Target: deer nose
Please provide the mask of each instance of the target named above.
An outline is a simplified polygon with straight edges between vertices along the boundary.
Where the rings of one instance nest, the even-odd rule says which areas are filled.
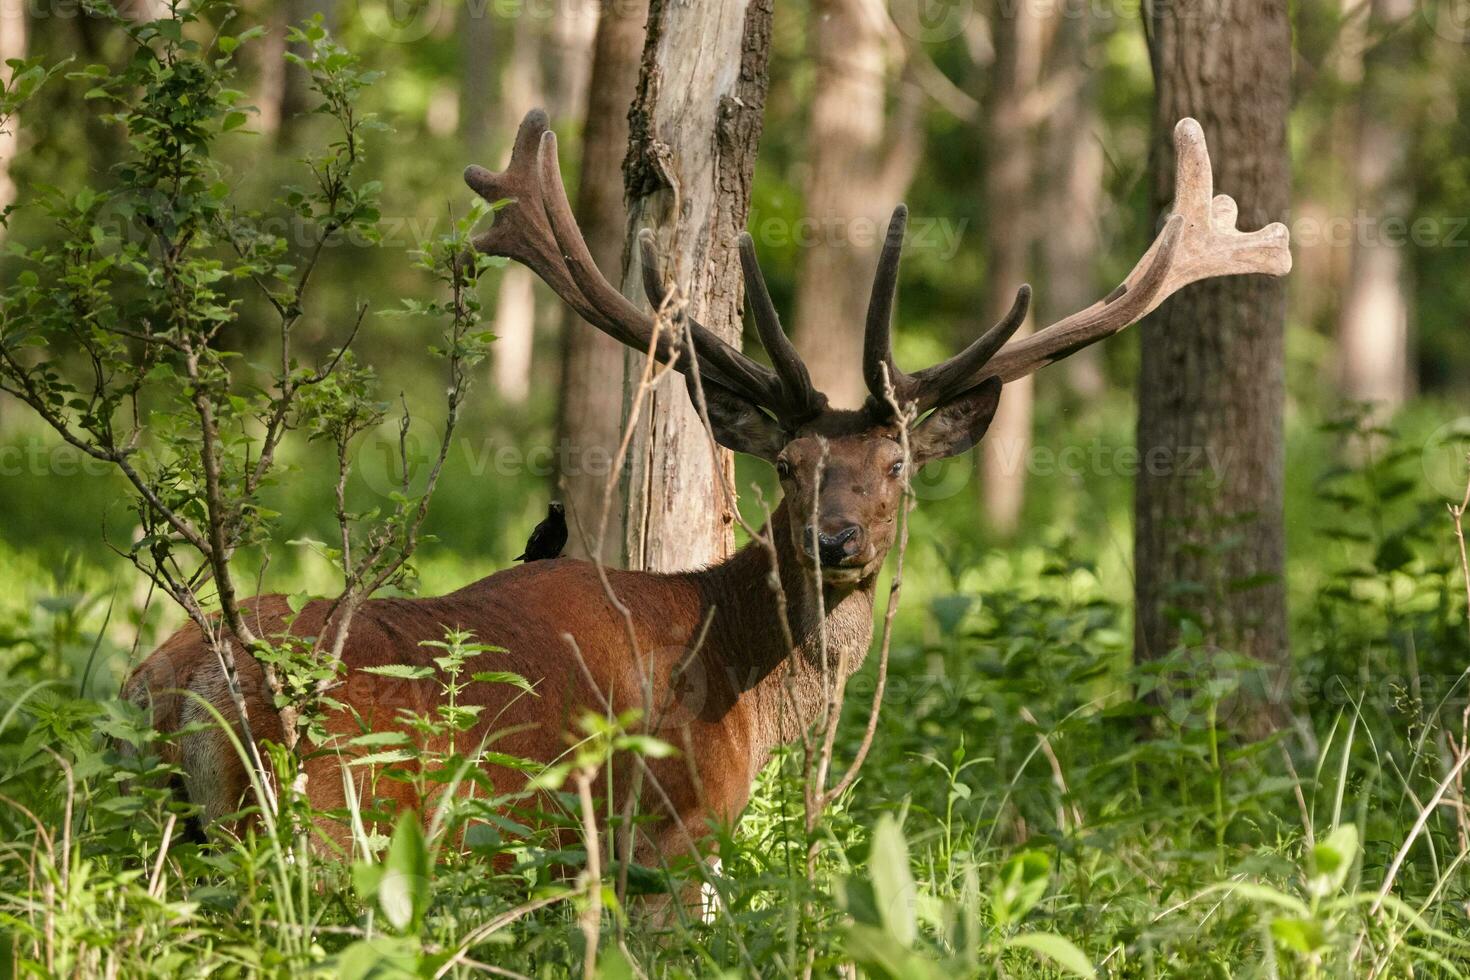
[[[857,553],[859,549],[860,526],[850,525],[834,534],[829,534],[822,532],[814,533],[815,529],[809,526],[803,537],[804,548],[808,556],[819,558],[820,564],[825,567],[840,566],[844,561]],[[816,554],[813,553],[814,541]]]

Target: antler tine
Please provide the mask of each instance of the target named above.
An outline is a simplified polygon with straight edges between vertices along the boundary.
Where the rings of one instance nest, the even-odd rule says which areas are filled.
[[[761,270],[752,237],[743,232],[738,239],[739,251],[746,292],[758,334],[780,380],[787,409],[794,421],[804,421],[819,414],[826,405],[826,398],[815,389],[805,364],[784,331]]]
[[[938,365],[915,373],[911,378],[911,398],[916,402],[916,410],[921,413],[937,406],[972,387],[985,376],[994,374],[994,370],[986,370],[992,359],[1023,324],[1028,313],[1032,290],[1027,283],[1018,288],[1012,307],[1005,316],[960,353]]]
[[[491,226],[472,238],[472,246],[480,252],[512,259],[531,269],[583,318],[626,343],[628,339],[590,305],[573,280],[561,256],[546,215],[537,163],[542,136],[548,132],[549,122],[544,110],[532,109],[524,118],[518,130],[507,169],[499,173],[472,164],[464,170],[464,180],[480,197],[493,204],[505,202]]]
[[[911,397],[912,380],[897,368],[891,349],[891,321],[908,214],[907,205],[900,203],[893,211],[875,272],[866,319],[863,356],[863,375],[874,404],[885,407],[890,404],[885,392],[885,367],[888,382],[892,385],[896,401],[902,403]]]
[[[466,169],[465,178],[470,187],[491,202],[510,200],[497,214],[493,226],[473,239],[476,250],[510,258],[532,269],[583,319],[626,345],[645,352],[654,341],[655,321],[621,294],[598,271],[575,220],[559,171],[555,134],[549,130],[545,113],[538,109],[528,113],[521,125],[506,172],[496,174],[475,165]],[[689,324],[695,350],[685,355],[676,336],[660,335],[654,354],[660,360],[686,371],[685,356],[699,356],[702,369],[727,388],[760,404],[772,404],[780,395],[779,381],[769,369],[746,357],[690,317]]]
[[[1237,230],[1238,207],[1228,195],[1214,196],[1212,170],[1202,128],[1193,118],[1184,118],[1174,129],[1176,161],[1175,198],[1172,212],[1152,245],[1121,285],[1101,301],[1026,338],[1004,346],[985,369],[1006,381],[1021,377],[1118,332],[1142,318],[1183,286],[1210,277],[1251,273],[1280,276],[1291,270],[1288,229],[1278,221],[1252,233]]]
[[[551,190],[545,197],[546,213],[563,258],[573,278],[594,306],[608,311],[622,322],[636,327],[637,346],[646,350],[653,339],[654,320],[635,306],[603,277],[597,269],[576,222],[562,182],[556,152],[556,134],[549,132],[542,137],[540,160],[542,184]],[[729,345],[687,313],[681,313],[688,323],[694,356],[699,357],[701,371],[736,392],[760,404],[775,407],[780,393],[779,381],[770,370]],[[660,359],[684,371],[678,336],[659,336],[657,355]]]

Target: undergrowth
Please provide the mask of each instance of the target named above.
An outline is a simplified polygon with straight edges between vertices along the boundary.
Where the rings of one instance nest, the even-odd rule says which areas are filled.
[[[1058,545],[1034,582],[986,581],[955,567],[953,591],[928,597],[923,641],[898,650],[874,750],[857,784],[824,821],[817,874],[805,876],[799,752],[777,757],[762,774],[745,819],[720,837],[720,867],[705,874],[705,914],[654,914],[643,897],[616,904],[616,868],[601,862],[600,976],[797,975],[813,947],[818,976],[851,961],[869,976],[1107,975],[1460,976],[1470,963],[1467,819],[1460,793],[1466,686],[1465,590],[1450,521],[1411,479],[1418,457],[1356,415],[1334,427],[1354,464],[1323,473],[1320,539],[1328,584],[1301,610],[1290,700],[1298,724],[1263,742],[1238,736],[1239,709],[1224,711],[1255,664],[1218,656],[1205,672],[1187,647],[1160,664],[1130,665],[1126,610],[1104,598],[1090,564]],[[618,720],[589,720],[580,751],[538,783],[563,805],[560,818],[533,830],[491,786],[430,814],[334,813],[353,828],[350,852],[334,858],[304,844],[300,829],[318,818],[297,802],[241,839],[199,835],[144,718],[108,690],[129,658],[108,599],[74,591],[65,572],[0,631],[6,678],[0,690],[0,919],[7,973],[34,975],[466,976],[492,968],[504,975],[555,977],[584,969],[587,851],[556,831],[578,825],[575,775],[620,751],[664,752],[668,747],[626,735]],[[362,737],[380,765],[414,758],[400,778],[443,782],[477,778],[473,745],[427,758],[402,737]],[[462,682],[472,638],[451,634],[437,651],[434,678],[449,691]],[[631,868],[633,896],[678,888],[695,870]],[[473,723],[451,700],[438,715],[413,720],[423,735],[463,730]],[[866,719],[848,717],[841,739],[855,745]]]

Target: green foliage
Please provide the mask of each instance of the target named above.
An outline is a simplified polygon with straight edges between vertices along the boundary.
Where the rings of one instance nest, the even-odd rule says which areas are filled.
[[[239,837],[199,838],[170,744],[113,692],[125,666],[176,621],[114,574],[95,544],[103,510],[114,546],[215,613],[216,566],[183,530],[220,526],[240,580],[281,582],[299,616],[307,594],[460,586],[514,553],[545,490],[533,472],[488,472],[449,449],[456,420],[520,450],[543,438],[548,402],[475,414],[463,397],[490,344],[474,284],[492,262],[464,260],[477,209],[416,229],[413,260],[393,251],[391,224],[442,213],[461,151],[414,128],[400,139],[415,152],[369,156],[380,110],[427,103],[457,37],[345,50],[317,20],[293,29],[291,58],[312,84],[312,110],[287,153],[253,134],[248,53],[264,45],[223,6],[204,5],[152,23],[118,22],[94,65],[19,63],[0,97],[0,126],[19,108],[37,144],[21,168],[52,183],[5,217],[11,245],[0,303],[0,380],[76,449],[118,471],[108,478],[9,477],[0,554],[0,975],[470,976],[486,965],[542,978],[582,971],[586,951],[578,920],[601,899],[600,976],[800,976],[810,953],[818,977],[853,961],[868,976],[1462,976],[1470,967],[1466,832],[1457,782],[1433,803],[1465,737],[1466,599],[1441,493],[1425,488],[1423,437],[1447,412],[1419,406],[1390,429],[1356,408],[1316,433],[1317,390],[1301,387],[1291,449],[1296,731],[1253,743],[1227,705],[1252,688],[1259,664],[1192,644],[1132,667],[1125,556],[1128,480],[1093,476],[1035,484],[1027,532],[1003,555],[987,548],[967,492],[924,504],[900,613],[889,694],[864,774],[810,838],[802,824],[800,753],[779,753],[762,774],[740,828],[721,831],[719,872],[604,863],[594,880],[575,789],[622,753],[669,758],[676,748],[640,733],[637,715],[580,718],[580,741],[550,768],[465,736],[481,719],[460,695],[471,682],[542,696],[493,649],[457,632],[377,674],[443,691],[445,704],[342,742],[371,791],[331,816],[350,828],[345,853],[306,845],[317,816],[293,796]],[[946,348],[940,322],[971,311],[983,236],[969,234],[952,260],[921,252],[910,266],[905,343]],[[968,188],[983,149],[957,125],[936,120],[915,210],[983,222]],[[1111,144],[1140,146],[1149,106],[1135,30],[1105,30],[1097,45]],[[314,637],[265,636],[254,649],[310,736],[337,671]],[[1464,214],[1463,127],[1416,128],[1420,206],[1438,215]],[[1425,347],[1450,366],[1467,302],[1462,275],[1421,276]],[[1043,401],[1038,432],[1126,445],[1127,406],[1107,401],[1083,414]],[[796,157],[775,97],[755,203],[767,216],[801,213],[777,163]],[[1147,225],[1140,153],[1109,161],[1118,255]],[[619,873],[652,901],[700,884],[719,896],[706,919],[681,906],[660,917],[615,901]],[[1341,14],[1310,5],[1298,13],[1306,53],[1331,51]],[[84,181],[80,102],[119,143]],[[418,452],[407,409],[449,392],[434,446]],[[355,463],[375,436],[394,450],[388,479],[367,483]],[[435,536],[424,501],[442,473],[441,540],[410,566],[412,546]],[[537,795],[504,795],[481,764],[528,772]],[[838,756],[850,757],[868,720],[854,708],[838,733]],[[932,47],[941,68],[963,64],[964,37]],[[428,320],[442,333],[427,360],[409,330]],[[1424,269],[1458,260],[1449,249],[1409,256]],[[1304,140],[1326,119],[1305,92]],[[420,815],[394,802],[408,793],[432,801]],[[288,784],[295,760],[277,749],[273,757]],[[1320,373],[1311,345],[1296,372]],[[1126,370],[1127,342],[1107,355]]]

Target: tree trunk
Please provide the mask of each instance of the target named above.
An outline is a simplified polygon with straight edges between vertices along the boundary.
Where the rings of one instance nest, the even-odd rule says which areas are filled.
[[[274,128],[265,132],[274,132],[279,146],[290,148],[297,143],[302,128],[309,121],[312,96],[308,72],[301,66],[284,61],[284,53],[288,48],[304,58],[306,54],[304,44],[289,46],[285,44],[285,34],[288,27],[299,27],[318,10],[313,0],[281,0],[278,24],[272,24],[271,32],[279,29],[279,47],[274,39],[266,45],[264,57],[278,59],[279,78],[270,81],[272,104],[264,110]],[[328,8],[323,12],[330,22],[331,14]]]
[[[496,339],[493,348],[493,382],[500,399],[511,405],[523,405],[529,394],[537,307],[533,273],[517,263],[503,269],[497,294],[493,329]],[[503,122],[506,133],[513,133],[517,122],[527,109],[537,104],[544,94],[539,61],[542,46],[533,17],[523,13],[515,22],[511,56],[506,67],[502,88]]]
[[[742,282],[735,239],[747,221],[751,183],[766,96],[773,0],[730,0],[713,8],[677,0],[652,0],[637,94],[630,115],[629,151],[624,166],[630,231],[646,226],[655,229],[666,272],[680,288],[691,314],[728,342],[740,343]],[[681,383],[671,375],[643,407],[627,468],[626,567],[658,571],[685,569],[719,560],[731,552],[733,519],[719,485],[733,472],[733,457],[726,451],[710,454],[706,432]],[[632,254],[625,257],[624,292],[643,299],[639,270]],[[641,368],[640,355],[627,356]]]
[[[519,405],[525,402],[530,392],[530,375],[533,353],[536,310],[534,274],[520,265],[509,265],[503,270],[496,296],[496,304],[492,330],[496,339],[493,348],[493,382],[498,396],[508,404]]]
[[[1404,266],[1405,240],[1385,237],[1386,219],[1408,220],[1412,209],[1403,177],[1409,136],[1385,86],[1392,88],[1392,80],[1384,77],[1393,72],[1409,39],[1393,35],[1399,22],[1414,12],[1413,4],[1404,0],[1374,0],[1368,34],[1385,38],[1363,59],[1363,77],[1358,91],[1351,170],[1356,214],[1372,220],[1354,223],[1351,269],[1339,322],[1339,376],[1342,393],[1351,400],[1377,402],[1383,414],[1389,414],[1406,400],[1411,388],[1409,357],[1409,309]]]
[[[1210,666],[1220,650],[1235,650],[1267,664],[1227,706],[1227,721],[1256,734],[1283,720],[1288,649],[1284,573],[1283,442],[1285,280],[1263,276],[1241,276],[1204,281],[1181,290],[1141,325],[1138,439],[1141,467],[1136,490],[1136,656],[1142,660],[1163,657],[1196,633],[1180,626],[1185,619],[1198,627],[1198,652]],[[1172,196],[1172,129],[1179,118],[1192,115],[1202,123],[1214,163],[1215,188],[1238,201],[1240,227],[1253,228],[1287,218],[1290,176],[1286,137],[1291,61],[1291,32],[1285,0],[1243,0],[1226,6],[1161,5],[1151,14],[1151,58],[1157,85],[1152,166],[1155,213],[1165,211]]]
[[[490,130],[496,119],[493,69],[498,57],[495,49],[493,7],[487,2],[467,2],[461,10],[459,18],[460,52],[460,79],[458,121],[461,140],[468,155],[473,159],[481,158],[491,149],[489,142]]]
[[[597,23],[575,212],[594,261],[610,282],[620,279],[627,223],[620,176],[621,162],[628,146],[628,110],[636,90],[647,12],[647,3],[608,0]],[[572,517],[590,538],[597,534],[606,480],[610,475],[621,432],[624,369],[623,346],[568,312],[563,320],[562,379],[558,423],[558,481]],[[604,558],[619,562],[624,539],[622,507],[614,496],[604,540]],[[588,557],[580,535],[572,531],[566,552],[579,557]]]
[[[806,227],[813,233],[802,238],[795,308],[795,342],[817,388],[827,394],[834,406],[857,408],[868,394],[860,371],[863,327],[869,288],[886,219],[906,190],[918,161],[921,138],[916,101],[906,85],[893,124],[885,126],[885,98],[890,26],[886,9],[879,0],[818,0],[813,5],[813,54],[816,70],[807,140],[809,167],[805,190]]]
[[[13,59],[25,59],[28,50],[27,27],[27,8],[22,4],[0,14],[0,76],[9,84],[12,72],[6,61]],[[11,169],[19,148],[19,115],[15,114],[0,124],[0,212],[16,202],[18,192]],[[0,226],[0,241],[4,238],[5,229]]]
[[[599,19],[598,7],[615,8],[613,16],[624,17],[627,12],[624,8],[642,6],[623,0],[564,0],[555,6],[555,14],[549,26],[550,42],[543,53],[547,80],[546,107],[552,119],[582,120],[586,115],[595,35]]]
[[[1096,74],[1087,63],[1092,31],[1091,6],[1057,8],[1047,75],[1061,90],[1057,100],[1045,117],[1041,170],[1045,178],[1040,196],[1043,233],[1039,237],[1042,287],[1038,292],[1038,320],[1050,323],[1091,305],[1100,294],[1097,279],[1098,228],[1105,164],[1097,107]],[[1101,345],[1093,345],[1071,355],[1063,363],[1063,373],[1070,391],[1084,400],[1101,396],[1105,381]]]
[[[1017,288],[1028,279],[1034,234],[1030,209],[1034,194],[1035,166],[1033,113],[1028,104],[1034,99],[1039,79],[1042,41],[1041,7],[1032,3],[1000,4],[993,18],[995,57],[985,131],[986,146],[985,195],[987,214],[988,259],[984,313],[986,326],[1002,318],[1011,305]],[[1009,383],[979,452],[982,517],[1002,535],[1015,531],[1024,501],[1027,457],[1030,449],[1034,384],[1030,376]],[[1030,332],[1029,320],[1015,335],[1020,338]]]

